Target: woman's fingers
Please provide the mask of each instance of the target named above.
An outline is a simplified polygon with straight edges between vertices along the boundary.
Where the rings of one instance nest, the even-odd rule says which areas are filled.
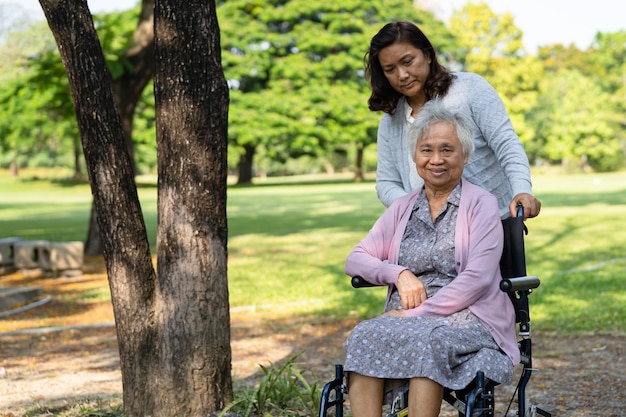
[[[402,302],[403,309],[410,309],[418,307],[422,302],[426,300],[426,292],[423,284],[413,273],[408,270],[404,270],[399,276],[397,284],[398,291]]]

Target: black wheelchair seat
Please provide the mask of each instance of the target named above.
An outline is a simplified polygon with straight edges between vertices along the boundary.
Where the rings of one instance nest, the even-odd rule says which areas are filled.
[[[518,331],[522,370],[516,389],[517,395],[517,417],[552,416],[548,412],[533,405],[526,397],[526,388],[532,373],[532,349],[529,304],[528,296],[541,284],[538,276],[527,276],[524,239],[528,231],[523,220],[523,212],[520,206],[516,217],[502,220],[504,232],[504,246],[500,264],[502,278],[500,289],[508,294],[514,306]],[[495,410],[495,390],[497,383],[486,378],[482,372],[478,372],[472,383],[462,390],[452,390],[444,387],[443,400],[456,409],[460,417],[493,417]],[[334,416],[343,417],[344,395],[347,391],[344,372],[342,365],[335,365],[335,378],[324,386],[320,403],[319,417],[327,417],[329,410],[334,409]],[[387,417],[405,417],[408,413],[408,402],[406,392],[403,397],[399,397],[392,405],[391,412]],[[356,275],[351,281],[353,287],[358,288],[375,286]],[[508,416],[508,409],[503,413]]]

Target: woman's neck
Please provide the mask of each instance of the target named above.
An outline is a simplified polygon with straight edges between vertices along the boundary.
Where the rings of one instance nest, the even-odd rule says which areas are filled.
[[[448,198],[454,187],[450,189],[435,190],[425,187],[425,194],[428,201],[431,215],[431,218],[434,222],[437,217],[446,203]]]
[[[411,97],[406,97],[407,102],[411,108],[412,110],[411,115],[414,117],[418,114],[422,107],[426,102],[426,98],[425,94],[421,94]]]

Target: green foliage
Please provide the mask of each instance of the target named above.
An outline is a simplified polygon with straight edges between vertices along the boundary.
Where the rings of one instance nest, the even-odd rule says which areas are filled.
[[[66,74],[53,38],[44,22],[33,22],[20,32],[10,33],[5,43],[0,45],[3,55],[12,59],[10,69],[3,76],[0,92],[0,134],[0,166],[8,166],[11,162],[21,167],[48,166],[71,167],[80,172],[80,167],[75,165],[74,154],[82,154],[78,129]],[[129,11],[98,15],[94,19],[107,61],[108,68],[114,79],[129,67],[123,55],[130,46],[138,12],[137,8]]]
[[[513,16],[493,13],[485,3],[469,4],[453,16],[448,29],[430,14],[415,8],[409,0],[341,0],[329,3],[298,0],[231,0],[218,2],[224,69],[232,91],[229,112],[229,165],[235,173],[243,154],[259,176],[349,169],[359,148],[372,153],[380,114],[367,110],[368,89],[363,76],[363,56],[372,35],[386,22],[400,18],[416,21],[436,45],[442,61],[450,68],[480,72],[499,92],[532,163],[562,163],[568,171],[580,166],[605,172],[622,168],[626,151],[624,84],[625,31],[597,34],[592,47],[585,51],[561,45],[543,46],[535,57],[521,49],[522,33],[515,25]],[[81,147],[64,72],[52,37],[45,22],[22,21],[1,33],[0,92],[0,167],[50,166],[71,168],[80,173]],[[131,47],[139,6],[131,10],[94,16],[111,77],[116,78],[129,68],[123,54]],[[135,157],[141,172],[156,173],[154,102],[151,84],[138,104],[134,124]],[[586,88],[576,88],[576,76]]]
[[[236,394],[236,399],[222,411],[221,416],[230,411],[234,412],[243,417],[256,416],[295,416],[309,415],[313,416],[319,414],[319,400],[321,391],[317,384],[310,385],[307,381],[302,372],[295,367],[299,353],[286,361],[283,365],[279,367],[271,363],[268,367],[259,365],[264,375],[256,389],[246,389]]]
[[[451,37],[441,22],[436,21],[430,13],[419,11],[407,0],[342,0],[331,2],[313,2],[301,0],[233,0],[219,3],[218,12],[221,31],[224,71],[231,87],[231,105],[229,115],[229,136],[231,153],[243,154],[245,149],[252,149],[262,152],[259,156],[282,162],[290,158],[327,155],[338,149],[346,149],[356,143],[366,146],[375,142],[377,126],[380,116],[369,111],[366,106],[369,90],[363,76],[363,58],[371,37],[386,22],[401,18],[418,22],[438,41],[444,51],[451,42]]]
[[[534,112],[539,105],[539,88],[541,80],[546,76],[541,62],[531,56],[500,58],[494,60],[498,67],[489,80],[501,97],[506,107],[516,132],[525,146],[525,149],[531,163],[537,160],[538,155],[542,154],[542,148],[538,146],[536,126],[532,122]]]
[[[135,157],[135,161],[140,172],[148,174],[157,174],[156,137],[154,95],[154,87],[153,83],[149,83],[144,90],[141,98],[137,104],[133,121],[133,137]]]
[[[626,69],[626,30],[622,30],[614,33],[598,33],[595,38],[592,48],[586,56],[588,65],[581,66],[588,71],[586,74],[597,78],[604,91],[611,93],[625,91],[624,76]],[[620,100],[623,108],[626,104],[623,100]]]
[[[450,28],[459,41],[462,48],[458,55],[462,57],[465,70],[481,74],[488,79],[499,70],[495,61],[504,58],[515,58],[520,56],[522,51],[522,31],[515,26],[513,16],[509,13],[497,15],[483,2],[477,3],[468,3],[460,10],[453,15],[450,21]]]
[[[578,49],[574,44],[570,44],[568,47],[558,44],[557,45],[545,46],[539,48],[538,54],[538,58],[543,64],[546,70],[552,75],[562,69],[575,68],[583,71],[583,69],[588,67],[587,60],[587,54]],[[584,70],[588,76],[587,70]]]
[[[562,164],[568,170],[592,169],[601,172],[618,170],[624,166],[626,147],[624,108],[624,45],[625,33],[597,34],[594,48],[584,53],[573,46],[566,48],[561,45],[541,48],[537,57],[525,55],[521,46],[522,33],[514,24],[513,18],[510,14],[495,15],[485,3],[468,3],[451,18],[450,26],[463,48],[465,69],[483,75],[499,92],[511,117],[513,124],[525,147],[530,160],[534,163],[545,161]]]
[[[132,36],[136,28],[137,22],[137,17],[141,11],[139,3],[135,8],[129,10],[118,12],[106,13],[94,15],[94,25],[98,34],[105,58],[107,67],[112,79],[116,79],[122,76],[124,72],[130,71],[134,70],[125,57],[126,52],[133,46]]]
[[[489,81],[500,95],[509,114],[514,127],[521,141],[525,144],[527,153],[531,162],[535,162],[541,152],[536,141],[537,132],[529,117],[538,105],[538,93],[540,80],[544,78],[544,70],[541,62],[536,57],[524,55],[522,47],[522,31],[515,26],[513,16],[507,13],[498,16],[484,3],[469,3],[451,17],[450,26],[462,46],[462,50],[460,56],[464,57],[465,70],[481,74]]]
[[[12,68],[4,73],[0,90],[0,165],[7,166],[12,163],[22,166],[29,164],[33,166],[61,166],[72,163],[71,152],[73,140],[76,136],[75,122],[73,122],[73,109],[66,89],[67,84],[62,67],[55,68],[48,59],[35,60],[44,51],[57,51],[52,38],[46,26],[39,24],[33,24],[24,31],[29,36],[26,41],[21,33],[11,33],[2,47],[3,56],[14,61]],[[37,81],[43,79],[47,86],[43,87]],[[70,118],[64,117],[62,113],[70,111]],[[56,84],[61,81],[61,88]],[[38,66],[32,66],[35,61]]]
[[[543,144],[541,155],[551,161],[564,161],[571,160],[578,161],[582,169],[586,163],[598,171],[614,171],[624,166],[624,154],[620,138],[623,133],[619,125],[615,123],[616,116],[606,104],[610,100],[610,96],[601,90],[600,86],[593,80],[576,71],[563,70],[545,80],[539,100],[539,111],[534,115],[537,126],[537,141]]]

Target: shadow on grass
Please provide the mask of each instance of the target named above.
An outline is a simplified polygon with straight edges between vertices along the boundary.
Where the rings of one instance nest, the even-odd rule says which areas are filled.
[[[229,184],[227,188],[239,189],[280,186],[294,186],[313,185],[336,184],[371,183],[374,184],[376,180],[367,179],[360,181],[355,181],[354,178],[338,177],[326,177],[312,176],[310,179],[305,177],[297,176],[292,177],[288,176],[270,177],[267,182],[257,178],[251,183],[240,183]],[[56,178],[50,179],[33,176],[18,179],[20,182],[29,183],[36,183],[46,181],[61,187],[68,187],[90,185],[89,179],[76,179],[72,177]],[[136,188],[157,188],[158,185],[156,177],[147,181],[139,177],[135,179]]]
[[[370,180],[356,181],[352,178],[335,178],[331,177],[319,178],[314,177],[310,179],[296,178],[290,179],[290,177],[278,177],[267,182],[257,181],[246,184],[232,184],[227,188],[238,189],[263,188],[264,187],[274,187],[278,186],[283,187],[295,186],[293,187],[311,186],[315,186],[331,184],[375,184],[375,180]]]

